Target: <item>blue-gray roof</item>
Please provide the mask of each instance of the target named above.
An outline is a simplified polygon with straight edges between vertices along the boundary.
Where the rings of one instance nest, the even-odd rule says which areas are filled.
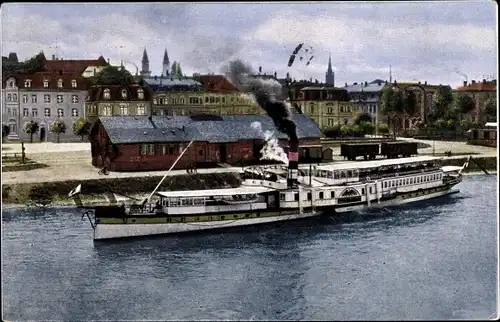
[[[261,122],[262,131],[271,130],[276,138],[284,139],[289,138],[276,129],[270,117],[262,115],[235,115],[231,116],[202,117],[178,116],[152,116],[151,120],[146,116],[123,116],[103,117],[99,118],[113,144],[141,143],[170,142],[206,141],[215,143],[220,142],[235,142],[241,140],[263,139],[263,134],[251,126],[252,122]],[[295,114],[292,118],[297,126],[298,138],[314,138],[323,136],[320,129],[307,115]]]
[[[161,91],[183,91],[181,90],[190,91],[199,91],[204,89],[203,85],[199,82],[193,79],[184,77],[164,77],[155,76],[144,78],[144,81],[150,86],[152,90],[156,92]]]

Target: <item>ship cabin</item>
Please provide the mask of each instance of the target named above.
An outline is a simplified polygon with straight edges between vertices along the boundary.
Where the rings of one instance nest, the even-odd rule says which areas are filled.
[[[146,211],[169,214],[192,214],[215,213],[227,211],[250,210],[264,209],[276,206],[276,197],[273,189],[264,187],[253,186],[255,187],[242,187],[221,189],[201,190],[175,191],[169,191],[157,192],[155,200]]]
[[[397,159],[391,159],[357,162],[339,163],[328,165],[321,165],[308,168],[304,167],[299,170],[299,181],[305,181],[302,183],[307,183],[309,176],[313,177],[315,181],[319,181],[328,184],[347,184],[356,182],[410,174],[438,170],[438,165],[436,161],[440,158],[425,156],[418,156],[416,157]]]

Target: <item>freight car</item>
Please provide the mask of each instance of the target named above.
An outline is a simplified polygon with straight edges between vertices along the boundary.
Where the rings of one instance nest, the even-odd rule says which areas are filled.
[[[395,142],[385,142],[381,143],[381,150],[380,148],[381,153],[380,154],[385,156],[388,158],[397,158],[401,155],[403,157],[409,157],[418,154],[418,143],[414,142],[397,141]]]
[[[350,160],[355,160],[359,156],[363,156],[365,160],[371,160],[375,159],[376,155],[378,155],[380,150],[380,144],[376,143],[360,143],[354,144],[341,144],[341,156]]]

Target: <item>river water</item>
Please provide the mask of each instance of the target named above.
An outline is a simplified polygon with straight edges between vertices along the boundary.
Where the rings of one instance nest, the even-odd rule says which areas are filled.
[[[93,242],[89,222],[81,219],[79,210],[68,208],[4,210],[2,221],[2,299],[4,320],[170,320],[178,319],[285,320],[324,320],[485,319],[495,315],[497,303],[497,175],[487,176],[469,176],[458,186],[462,193],[413,206],[375,213],[355,214],[336,219],[315,219],[278,226],[249,228],[246,232],[232,232],[175,237],[160,237],[118,242]]]

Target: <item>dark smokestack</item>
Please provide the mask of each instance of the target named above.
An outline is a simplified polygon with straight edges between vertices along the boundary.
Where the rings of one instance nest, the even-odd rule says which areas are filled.
[[[297,185],[298,154],[298,137],[296,131],[296,126],[291,117],[291,111],[284,101],[281,84],[274,79],[263,79],[252,77],[252,71],[250,67],[246,65],[240,60],[230,62],[226,73],[233,85],[242,91],[253,95],[258,105],[265,110],[267,114],[273,121],[276,128],[281,132],[285,134],[289,137],[289,163],[288,186],[292,187]]]

